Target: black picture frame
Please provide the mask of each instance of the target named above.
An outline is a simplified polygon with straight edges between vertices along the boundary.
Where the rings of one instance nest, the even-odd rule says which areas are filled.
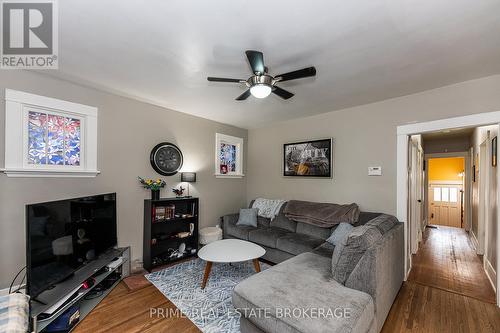
[[[328,139],[323,139],[286,143],[283,146],[283,177],[289,177],[325,178],[333,178],[333,138],[326,138]],[[312,155],[307,157],[307,161],[304,161],[304,151],[308,151],[307,155]]]
[[[492,166],[495,167],[497,166],[497,136],[495,136],[492,140]]]

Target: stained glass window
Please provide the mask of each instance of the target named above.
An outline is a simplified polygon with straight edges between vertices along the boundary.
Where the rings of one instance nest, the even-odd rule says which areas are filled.
[[[29,146],[28,151],[28,163],[38,165],[61,165],[80,166],[81,124],[79,119],[71,118],[53,114],[29,111],[28,116],[28,142]]]
[[[235,172],[236,170],[236,146],[231,144],[223,143],[221,143],[219,152],[220,156],[219,158],[220,162],[220,173],[222,174],[226,174],[230,172]]]

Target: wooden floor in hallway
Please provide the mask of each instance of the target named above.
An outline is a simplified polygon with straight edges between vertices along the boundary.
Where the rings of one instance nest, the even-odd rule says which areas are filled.
[[[467,233],[462,229],[437,226],[438,228],[426,228],[418,253],[413,258],[412,270],[407,281],[403,285],[390,311],[382,331],[384,333],[407,332],[437,332],[441,333],[468,332],[498,332],[500,328],[500,310],[495,303],[495,293],[483,269],[481,259],[475,252]]]
[[[491,303],[496,303],[495,294],[494,290],[484,270],[481,257],[476,254],[468,233],[463,229],[450,227],[438,226],[435,228],[426,228],[418,253],[419,254],[413,256],[412,268],[408,281],[415,282],[427,286],[438,288],[474,298]]]

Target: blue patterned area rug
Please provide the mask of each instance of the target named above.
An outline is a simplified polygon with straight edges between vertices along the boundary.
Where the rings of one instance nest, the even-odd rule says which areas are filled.
[[[216,263],[213,264],[208,282],[204,290],[200,288],[204,272],[206,262],[198,258],[193,260],[181,263],[147,275],[145,277],[187,317],[204,333],[233,333],[240,332],[240,322],[239,315],[232,305],[231,295],[235,286],[241,281],[256,273],[252,261],[229,264]],[[261,271],[270,267],[266,264],[261,262]]]

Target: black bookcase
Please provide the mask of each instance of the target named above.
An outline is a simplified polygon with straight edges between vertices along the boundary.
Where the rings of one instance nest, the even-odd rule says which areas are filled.
[[[168,198],[156,200],[144,200],[144,229],[143,252],[143,265],[146,270],[150,271],[155,267],[178,261],[188,257],[192,257],[197,255],[198,247],[198,210],[199,202],[198,198],[191,197],[187,198]],[[184,253],[178,252],[184,242]]]

